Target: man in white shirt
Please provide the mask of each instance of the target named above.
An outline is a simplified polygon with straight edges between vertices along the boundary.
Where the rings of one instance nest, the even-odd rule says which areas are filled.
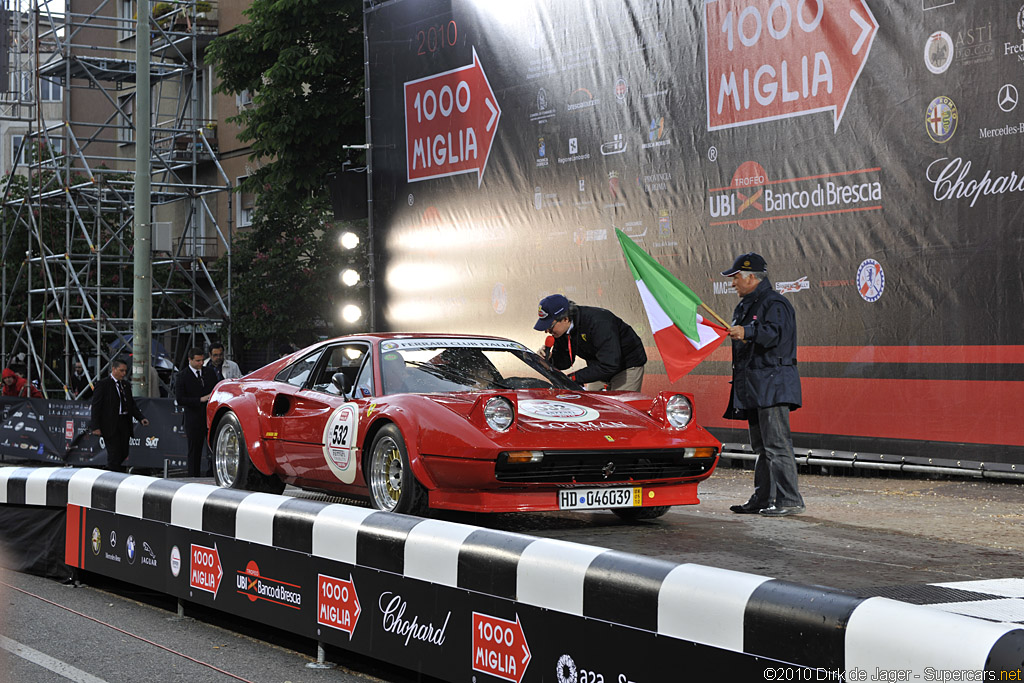
[[[238,378],[242,376],[239,366],[234,362],[225,358],[224,344],[215,341],[210,347],[210,355],[205,364],[212,367],[217,376],[217,380]]]

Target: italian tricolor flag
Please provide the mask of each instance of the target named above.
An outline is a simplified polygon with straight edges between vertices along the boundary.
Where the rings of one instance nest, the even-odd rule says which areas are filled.
[[[716,349],[727,335],[727,330],[721,326],[707,321],[696,311],[702,303],[699,297],[621,231],[616,228],[616,233],[637,285],[657,346],[662,357],[669,380],[673,382],[689,372]]]

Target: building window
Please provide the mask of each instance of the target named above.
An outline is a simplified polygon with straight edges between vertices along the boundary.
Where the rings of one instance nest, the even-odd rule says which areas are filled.
[[[132,0],[120,0],[118,4],[119,10],[119,17],[120,39],[125,40],[132,38],[135,32],[136,16],[136,3]]]
[[[244,90],[236,96],[236,105],[239,111],[251,106],[253,103],[252,95],[249,90]]]
[[[20,93],[20,99],[24,102],[30,102],[34,101],[35,81],[33,74],[29,72],[11,72],[11,90]],[[38,99],[42,102],[59,102],[63,100],[63,89],[59,82],[40,77]]]
[[[63,100],[63,89],[58,82],[44,78],[40,78],[40,101],[49,102],[59,102]]]
[[[246,227],[252,225],[253,215],[255,203],[255,195],[250,192],[240,192],[238,196],[236,219],[236,223],[238,227]],[[240,186],[245,179],[249,176],[236,177],[236,187]]]
[[[20,150],[20,149],[24,136],[20,135],[13,135],[11,138],[11,166],[14,167],[24,165],[24,150]]]
[[[134,104],[135,98],[134,94],[118,97],[118,105],[119,109],[117,135],[119,143],[125,144],[134,142],[135,138],[135,132],[133,123],[134,113]]]
[[[45,144],[42,137],[34,137],[25,142],[25,148],[20,150],[24,135],[11,135],[11,160],[12,166],[23,166],[40,161],[36,156],[35,151],[43,148]],[[60,157],[63,151],[63,138],[51,136],[49,140],[49,152],[42,161],[51,161]]]

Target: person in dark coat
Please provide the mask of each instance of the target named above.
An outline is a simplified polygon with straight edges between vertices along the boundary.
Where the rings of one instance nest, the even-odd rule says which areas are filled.
[[[68,386],[72,399],[84,401],[90,399],[93,392],[81,361],[75,360],[72,374],[68,380]]]
[[[551,336],[539,353],[560,370],[566,370],[573,365],[578,357],[587,361],[587,366],[568,376],[580,385],[593,383],[606,384],[612,391],[640,391],[647,359],[642,341],[632,328],[610,311],[601,308],[578,305],[559,293],[541,299],[535,330],[548,332]],[[601,386],[587,387],[593,389]]]
[[[91,402],[90,428],[94,434],[102,436],[107,453],[107,469],[117,472],[125,472],[124,463],[128,456],[130,438],[134,432],[133,418],[145,425],[149,424],[148,420],[137,406],[132,395],[130,385],[125,381],[128,371],[127,361],[121,359],[112,360],[110,374],[96,383]]]
[[[797,471],[789,421],[790,412],[801,406],[801,389],[796,357],[797,347],[795,313],[789,301],[775,290],[767,276],[767,264],[756,252],[738,256],[732,267],[721,274],[730,277],[741,300],[735,309],[729,335],[732,340],[733,370],[732,388],[725,419],[747,419],[752,450],[757,454],[754,475],[754,492],[746,503],[729,507],[734,512],[740,514],[759,514],[774,517],[802,513],[806,508],[798,488]]]
[[[184,413],[183,417],[188,446],[187,467],[189,477],[199,477],[203,451],[207,434],[206,408],[211,394],[218,381],[214,369],[209,366],[204,366],[204,353],[201,348],[193,347],[188,351],[188,366],[179,371],[175,383],[175,397],[178,404],[182,406]]]

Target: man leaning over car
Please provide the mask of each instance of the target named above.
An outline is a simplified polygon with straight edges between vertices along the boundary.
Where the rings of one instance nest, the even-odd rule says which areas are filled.
[[[587,366],[569,375],[570,379],[592,390],[599,390],[606,384],[610,391],[640,391],[647,359],[642,341],[632,328],[610,311],[602,308],[578,305],[560,294],[553,294],[540,301],[535,330],[547,332],[552,336],[539,352],[561,371],[571,367],[578,357],[587,361]]]

